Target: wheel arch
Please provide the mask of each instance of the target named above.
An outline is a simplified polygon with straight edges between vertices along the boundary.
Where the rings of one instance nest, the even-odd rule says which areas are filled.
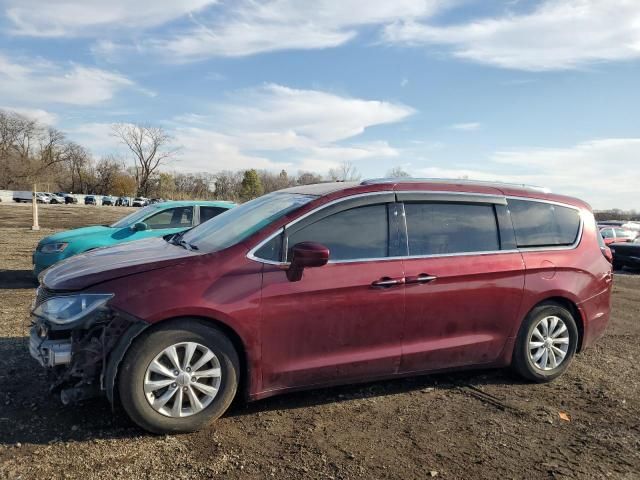
[[[584,336],[584,319],[581,311],[577,304],[572,300],[563,296],[553,296],[537,302],[527,313],[527,315],[534,309],[542,305],[549,304],[553,304],[558,305],[568,310],[572,315],[576,323],[576,326],[578,330],[578,340],[576,352],[580,352],[582,348]]]
[[[236,350],[240,363],[239,382],[238,391],[242,394],[244,399],[248,399],[250,372],[248,354],[246,343],[236,331],[227,324],[217,319],[200,315],[188,315],[167,318],[153,323],[140,322],[133,325],[122,337],[109,355],[108,364],[105,370],[105,384],[106,396],[113,406],[117,397],[117,382],[119,366],[133,343],[144,333],[151,333],[160,326],[164,327],[169,323],[179,324],[185,321],[195,321],[209,328],[216,328],[227,336]]]

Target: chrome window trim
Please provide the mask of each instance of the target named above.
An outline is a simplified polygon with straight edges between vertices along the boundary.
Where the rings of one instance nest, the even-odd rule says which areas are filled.
[[[571,245],[532,247],[519,247],[515,249],[477,252],[461,252],[457,253],[388,257],[341,260],[329,260],[328,264],[357,263],[362,262],[383,261],[422,259],[479,255],[508,254],[527,252],[572,250],[577,248],[582,239],[584,227],[584,221],[581,208],[565,203],[549,200],[530,197],[509,196],[504,196],[507,200],[507,209],[509,199],[551,204],[573,209],[579,213],[580,221],[578,234],[575,242]],[[394,193],[444,194],[453,196],[460,195],[470,195],[496,198],[501,195],[469,192],[455,192],[423,190],[403,190],[399,191],[383,190],[384,191],[370,192],[342,197],[317,207],[282,227],[249,250],[245,258],[264,264],[284,267],[290,265],[290,262],[267,260],[255,256],[255,252],[268,242],[291,226],[322,209],[338,203],[356,198]]]

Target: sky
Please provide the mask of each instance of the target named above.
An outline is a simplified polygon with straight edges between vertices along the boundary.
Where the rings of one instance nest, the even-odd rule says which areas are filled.
[[[0,107],[34,117],[65,132],[69,138],[89,148],[96,158],[110,153],[125,154],[111,133],[113,123],[143,123],[164,127],[181,153],[165,168],[172,171],[193,172],[251,168],[324,173],[344,161],[351,161],[364,178],[377,178],[398,166],[416,177],[470,178],[531,184],[583,198],[595,208],[640,209],[640,1],[634,0],[237,0],[0,0]]]

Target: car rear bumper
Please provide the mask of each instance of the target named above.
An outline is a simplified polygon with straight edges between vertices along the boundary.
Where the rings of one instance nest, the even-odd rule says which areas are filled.
[[[587,348],[591,346],[604,334],[610,318],[611,306],[611,285],[607,289],[585,301],[578,305],[584,321],[584,329],[581,349]]]

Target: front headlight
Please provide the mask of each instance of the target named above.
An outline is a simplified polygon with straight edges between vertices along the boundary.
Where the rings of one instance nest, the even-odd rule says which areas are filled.
[[[40,251],[43,253],[59,253],[65,250],[65,249],[68,245],[68,243],[60,242],[56,242],[58,243],[51,243],[45,244],[40,247]]]
[[[107,301],[113,297],[113,294],[78,294],[74,295],[69,295],[53,297],[39,305],[33,312],[34,315],[41,317],[57,325],[63,325],[75,322],[104,305]]]

